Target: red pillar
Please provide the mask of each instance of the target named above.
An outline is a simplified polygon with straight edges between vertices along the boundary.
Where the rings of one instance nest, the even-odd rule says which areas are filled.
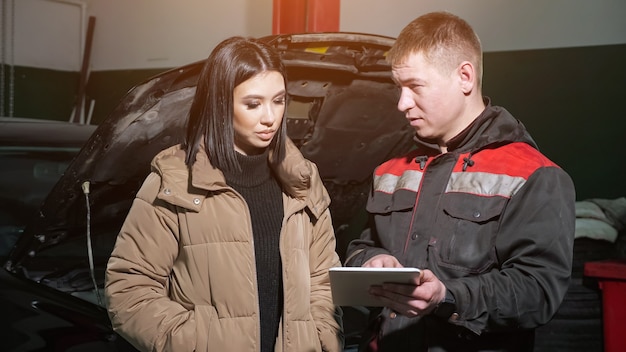
[[[339,31],[339,24],[340,0],[308,0],[308,11],[307,32],[334,32]]]
[[[272,30],[273,34],[281,34],[311,32],[334,32],[339,31],[339,22],[340,0],[273,0],[273,26]]]

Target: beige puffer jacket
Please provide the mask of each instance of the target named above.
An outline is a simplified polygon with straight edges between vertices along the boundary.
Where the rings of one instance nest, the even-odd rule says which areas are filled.
[[[205,153],[199,153],[190,175],[184,161],[185,153],[178,145],[159,153],[152,162],[152,171],[138,193],[119,235],[107,267],[105,289],[109,315],[115,330],[141,351],[218,351],[255,352],[259,350],[260,328],[254,253],[249,212],[243,198],[226,184],[222,173],[211,166]],[[283,185],[284,215],[280,247],[283,268],[284,308],[276,346],[276,352],[341,351],[343,346],[341,309],[333,305],[329,284],[328,268],[340,265],[328,206],[330,199],[314,164],[304,158],[296,147],[289,141],[287,157],[275,171]]]

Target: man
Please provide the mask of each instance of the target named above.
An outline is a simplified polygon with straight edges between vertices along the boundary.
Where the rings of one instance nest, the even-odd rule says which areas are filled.
[[[575,221],[575,191],[570,177],[560,168],[540,153],[524,126],[502,107],[494,106],[481,92],[482,50],[479,38],[467,22],[450,13],[438,12],[420,16],[403,29],[388,55],[393,77],[400,89],[398,106],[416,132],[416,148],[407,155],[387,161],[375,170],[372,191],[366,204],[373,224],[349,245],[346,266],[381,267],[416,267],[422,269],[421,281],[415,285],[387,284],[369,290],[385,306],[372,323],[372,337],[364,344],[368,351],[532,351],[534,343],[534,329],[550,320],[557,310],[568,287],[571,271]]]

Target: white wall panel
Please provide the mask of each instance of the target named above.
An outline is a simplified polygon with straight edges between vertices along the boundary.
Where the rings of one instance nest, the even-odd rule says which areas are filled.
[[[271,0],[231,0],[227,1],[207,0],[94,0],[90,11],[96,18],[96,33],[94,37],[93,70],[104,70],[174,67],[205,58],[218,42],[231,35],[258,36],[271,34],[272,16]]]
[[[5,52],[5,64],[47,68],[71,71],[79,71],[81,63],[81,15],[80,6],[56,3],[51,1],[33,0],[5,0],[3,44]]]
[[[14,60],[15,65],[71,71],[80,71],[83,52],[80,33],[86,31],[86,19],[82,18],[80,5],[85,4],[87,16],[96,17],[90,64],[90,70],[114,70],[163,68],[174,67],[204,58],[219,41],[231,35],[256,36],[271,35],[272,23],[272,0],[56,0],[3,0],[9,3],[15,1]],[[3,33],[6,46],[10,44],[10,33]]]

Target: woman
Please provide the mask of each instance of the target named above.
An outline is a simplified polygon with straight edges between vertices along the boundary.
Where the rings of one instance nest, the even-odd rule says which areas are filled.
[[[190,110],[185,144],[164,150],[153,159],[151,173],[138,193],[119,235],[107,267],[105,289],[110,317],[115,330],[141,351],[341,351],[343,344],[341,310],[333,305],[329,285],[328,268],[340,265],[329,210],[329,198],[314,164],[304,158],[287,137],[284,116],[287,95],[285,79],[286,71],[277,53],[268,45],[253,39],[234,37],[221,42],[213,51],[204,65]]]

